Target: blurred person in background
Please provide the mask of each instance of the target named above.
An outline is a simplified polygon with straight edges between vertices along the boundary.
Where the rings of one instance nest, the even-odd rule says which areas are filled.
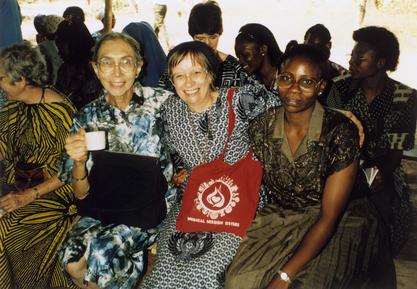
[[[22,36],[21,27],[22,17],[20,12],[20,8],[17,0],[0,0],[0,50],[13,44],[18,43],[22,41]]]
[[[140,44],[142,57],[144,62],[142,69],[137,80],[144,86],[156,87],[160,78],[166,70],[166,55],[159,42],[150,24],[144,21],[139,22],[134,22],[130,23],[125,27],[123,28],[122,32],[127,34],[134,38]]]
[[[55,43],[55,35],[59,25],[64,19],[63,17],[56,15],[37,15],[34,19],[34,25],[37,32],[36,39],[39,48],[41,52],[44,56],[46,61],[49,78],[49,82],[51,85],[55,85],[59,68],[63,62],[59,54],[58,49]]]
[[[75,6],[70,6],[65,9],[63,13],[63,17],[66,18],[64,19],[70,22],[75,22],[84,23],[85,19],[85,14],[81,7]]]
[[[95,43],[84,23],[77,21],[72,22],[65,20],[60,23],[56,35],[55,42],[57,46],[63,62],[59,69],[56,84],[56,88],[68,96],[78,109],[82,107],[98,96],[101,86],[95,75],[90,63],[92,53],[92,49]]]
[[[4,195],[0,199],[1,216],[0,221],[0,288],[14,288],[41,289],[55,287],[76,288],[64,273],[57,257],[57,252],[72,224],[77,212],[74,196],[70,185],[65,185],[56,177],[64,148],[65,140],[69,132],[76,109],[66,97],[47,87],[47,73],[45,61],[41,53],[27,41],[4,49],[0,53],[0,87],[6,94],[8,101],[0,112],[0,157],[6,164],[5,177],[1,183]]]
[[[103,23],[103,28],[99,30],[92,33],[91,35],[96,43],[104,34],[105,26],[104,28],[105,23],[104,21],[105,15],[104,11],[100,11],[102,12],[99,12],[96,18],[98,20]],[[114,13],[112,13],[112,16],[111,21],[112,21],[111,25],[111,29],[115,28],[116,20]]]

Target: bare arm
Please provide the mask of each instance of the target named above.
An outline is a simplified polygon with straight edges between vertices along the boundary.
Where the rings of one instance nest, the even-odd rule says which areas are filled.
[[[364,142],[365,138],[365,136],[364,129],[361,122],[359,120],[351,111],[339,109],[334,109],[336,110],[344,115],[352,121],[356,126],[358,130],[359,136],[359,145],[361,148]]]
[[[69,156],[74,162],[72,170],[72,185],[75,196],[79,199],[83,199],[87,196],[89,189],[89,185],[87,176],[88,172],[86,167],[86,163],[88,158],[88,153],[86,145],[85,136],[85,130],[81,127],[76,134],[69,136],[66,140],[65,147],[66,151]]]
[[[0,198],[0,208],[8,212],[11,212],[15,210],[25,206],[31,203],[42,196],[47,194],[59,188],[64,184],[60,181],[57,176],[55,176],[48,179],[42,183],[35,186],[22,191],[16,192],[11,192]]]
[[[321,210],[319,218],[313,225],[304,237],[300,245],[288,262],[281,268],[276,268],[287,273],[292,280],[302,269],[310,261],[321,251],[333,235],[337,227],[338,222],[344,211],[349,199],[350,192],[354,182],[358,168],[358,163],[356,160],[347,167],[329,176],[326,181],[321,206]],[[271,282],[267,289],[288,288],[288,284],[278,277]]]

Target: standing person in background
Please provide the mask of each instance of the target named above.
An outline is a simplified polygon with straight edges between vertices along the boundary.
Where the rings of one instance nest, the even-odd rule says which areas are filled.
[[[272,32],[266,27],[261,24],[255,23],[251,23],[243,26],[239,29],[239,33],[235,40],[235,52],[241,65],[249,75],[263,84],[271,91],[278,94],[278,84],[279,64],[282,53]]]
[[[64,185],[57,177],[58,169],[64,150],[65,139],[69,133],[76,109],[66,97],[47,87],[47,73],[44,58],[37,48],[32,47],[27,41],[4,49],[0,54],[0,87],[6,94],[8,101],[0,112],[0,158],[6,161],[5,181],[1,184],[5,195],[0,198],[1,215],[0,220],[0,288],[42,289],[59,287],[76,288],[63,272],[59,262],[57,252],[64,240],[76,216],[77,210],[71,185]]]
[[[18,43],[22,41],[22,37],[21,26],[22,18],[17,0],[0,0],[0,50],[13,44]]]
[[[85,19],[85,14],[81,7],[75,6],[70,6],[65,9],[63,13],[63,16],[67,21],[72,22],[84,23]]]
[[[39,48],[41,52],[44,56],[46,61],[49,78],[49,82],[51,85],[55,85],[58,71],[60,67],[63,62],[59,54],[58,49],[55,43],[55,36],[59,25],[64,19],[63,17],[56,15],[37,15],[34,19],[34,25],[37,32],[36,39]]]
[[[140,22],[133,22],[124,27],[122,32],[126,33],[135,39],[141,46],[141,52],[144,62],[142,69],[137,80],[144,86],[156,87],[160,78],[166,70],[166,55],[159,42],[150,24],[146,22],[142,21]]]
[[[56,88],[68,96],[78,109],[97,97],[101,87],[95,76],[90,63],[92,52],[91,50],[95,43],[84,23],[79,21],[71,21],[65,20],[60,23],[56,35],[55,42],[58,48],[60,56],[64,62],[59,69],[56,84]]]
[[[165,23],[166,13],[167,15],[168,5],[167,7],[168,1],[166,0],[154,0],[153,2],[154,22],[154,30],[157,37],[158,38],[162,37],[161,36],[161,32],[166,46],[166,48],[168,51],[171,47],[168,34]]]
[[[103,23],[103,28],[99,30],[92,33],[91,35],[96,43],[104,34],[104,24],[105,26],[104,19],[105,15],[104,11],[100,11],[96,18],[96,19]],[[114,28],[116,23],[116,19],[114,14],[112,11],[112,21],[111,26],[112,30]]]
[[[363,162],[362,168],[366,169],[371,168],[379,170],[376,177],[370,186],[371,192],[371,198],[384,220],[391,233],[392,254],[397,254],[409,235],[410,209],[409,191],[401,163],[403,156],[403,151],[413,149],[415,142],[416,121],[417,113],[417,95],[415,90],[389,77],[388,72],[396,69],[400,52],[398,39],[392,32],[382,27],[370,26],[353,31],[353,40],[356,41],[349,63],[350,75],[336,78],[326,102],[328,106],[351,110],[362,123],[366,136],[361,155]]]

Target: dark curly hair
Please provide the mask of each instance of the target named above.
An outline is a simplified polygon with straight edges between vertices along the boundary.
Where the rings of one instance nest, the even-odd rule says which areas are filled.
[[[395,34],[383,27],[371,26],[361,28],[353,32],[353,40],[357,42],[362,42],[366,43],[372,47],[372,50],[374,50],[377,58],[382,58],[386,59],[385,70],[391,71],[395,71],[398,64],[399,55],[400,53],[398,40]]]
[[[196,4],[191,10],[188,22],[188,32],[191,37],[193,37],[197,34],[201,34],[205,33],[210,35],[218,33],[220,36],[223,32],[222,16],[222,12],[216,1],[207,1],[207,2]]]

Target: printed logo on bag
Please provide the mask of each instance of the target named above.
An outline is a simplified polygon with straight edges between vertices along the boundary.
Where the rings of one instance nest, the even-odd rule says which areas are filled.
[[[238,186],[234,183],[232,179],[226,176],[222,176],[222,177],[214,180],[210,179],[209,181],[201,183],[198,189],[197,196],[194,201],[197,209],[214,221],[216,219],[220,216],[223,217],[227,214],[231,213],[236,205],[240,200],[238,190]]]

